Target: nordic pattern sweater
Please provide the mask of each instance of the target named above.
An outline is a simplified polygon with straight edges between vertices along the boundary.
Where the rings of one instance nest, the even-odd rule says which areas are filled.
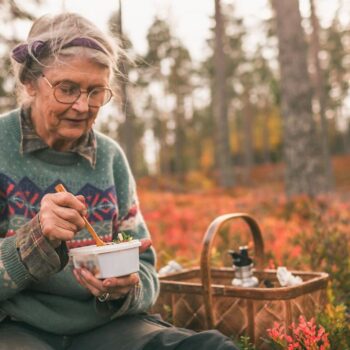
[[[94,228],[105,241],[111,241],[112,235],[120,231],[126,232],[138,239],[150,236],[139,209],[134,180],[123,152],[116,142],[96,131],[97,150],[96,165],[93,169],[90,163],[78,154],[69,152],[58,152],[49,148],[30,153],[21,154],[20,149],[21,132],[19,118],[19,109],[0,117],[0,320],[7,316],[47,331],[64,335],[79,333],[109,322],[113,318],[126,314],[133,314],[146,311],[155,300],[158,292],[158,282],[155,270],[155,256],[152,248],[140,255],[140,285],[122,302],[113,302],[101,303],[85,289],[78,284],[72,273],[72,266],[67,262],[67,249],[55,249],[42,237],[34,237],[33,241],[40,241],[41,247],[33,247],[31,260],[41,267],[40,273],[33,274],[19,253],[23,239],[30,235],[37,224],[36,215],[40,209],[41,198],[47,193],[53,193],[56,184],[61,183],[73,194],[84,196],[88,205],[88,219]],[[94,244],[88,232],[84,229],[78,233],[72,241],[67,242],[68,248]]]

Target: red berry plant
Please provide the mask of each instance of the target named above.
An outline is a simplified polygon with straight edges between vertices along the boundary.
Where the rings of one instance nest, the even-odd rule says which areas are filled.
[[[316,324],[314,318],[307,322],[304,317],[300,315],[299,321],[296,325],[294,321],[289,328],[289,332],[287,332],[284,326],[276,322],[275,323],[273,328],[266,330],[269,338],[267,342],[271,345],[272,349],[299,350],[330,350],[330,344],[328,339],[328,335],[323,327]]]

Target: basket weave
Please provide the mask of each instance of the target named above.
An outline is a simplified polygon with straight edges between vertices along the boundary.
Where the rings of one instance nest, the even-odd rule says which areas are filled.
[[[268,288],[260,286],[256,288],[244,288],[232,286],[231,282],[234,277],[234,272],[232,268],[210,268],[210,253],[214,237],[220,230],[223,224],[233,219],[242,219],[247,223],[254,240],[255,261],[257,268],[253,274],[261,281],[268,279],[277,285],[276,270],[262,270],[264,259],[264,246],[260,229],[256,221],[249,214],[239,213],[218,216],[209,226],[205,234],[202,244],[200,267],[190,269],[175,273],[169,274],[160,278],[160,295],[152,311],[160,313],[166,319],[170,318],[174,325],[199,331],[214,328],[229,336],[237,337],[241,335],[248,335],[258,349],[270,349],[263,340],[266,336],[266,330],[273,327],[274,321],[284,323],[286,327],[303,315],[308,319],[314,316],[327,303],[326,292],[328,274],[320,272],[310,272],[292,271],[293,275],[302,277],[303,283],[297,286]]]

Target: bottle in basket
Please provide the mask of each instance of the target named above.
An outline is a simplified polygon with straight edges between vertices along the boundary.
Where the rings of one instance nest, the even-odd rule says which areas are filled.
[[[258,287],[259,283],[258,279],[254,276],[252,271],[253,267],[253,260],[249,257],[248,252],[248,247],[246,246],[239,247],[239,252],[229,251],[229,253],[232,257],[233,261],[233,266],[235,273],[235,277],[232,281],[232,285],[239,287],[243,287],[250,288]]]

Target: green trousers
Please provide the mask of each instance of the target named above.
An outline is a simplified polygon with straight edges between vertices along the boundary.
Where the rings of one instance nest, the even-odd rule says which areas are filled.
[[[0,323],[0,350],[176,350],[237,350],[232,341],[227,337],[216,331],[206,331],[197,333],[189,330],[175,327],[165,322],[156,315],[151,315],[143,314],[139,315],[125,316],[112,321],[105,325],[81,334],[66,336],[58,335],[40,330],[23,323],[10,320],[5,320]]]

